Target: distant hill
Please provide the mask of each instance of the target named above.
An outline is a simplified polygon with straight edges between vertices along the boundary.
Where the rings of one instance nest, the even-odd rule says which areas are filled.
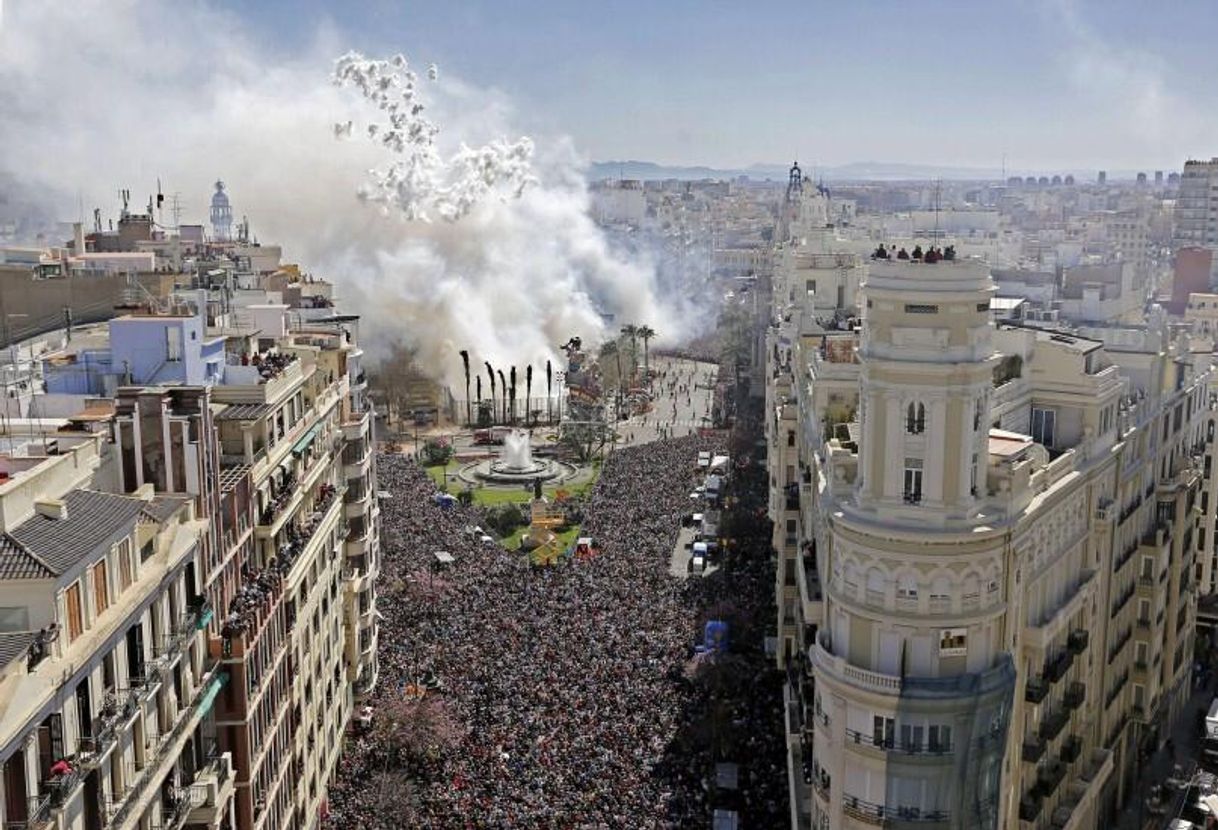
[[[1001,180],[1004,172],[999,168],[977,168],[954,166],[913,164],[893,162],[854,162],[838,166],[804,166],[804,174],[818,180],[835,181],[921,181],[938,179],[955,180]],[[691,180],[711,178],[716,179],[731,179],[743,176],[756,180],[786,181],[790,164],[760,163],[737,169],[717,168],[706,166],[673,166],[638,160],[593,162],[586,171],[590,180],[622,178],[644,180],[673,179]],[[1073,173],[1079,181],[1094,180],[1094,170],[1035,171],[1010,169],[1005,172],[1008,176],[1048,175]]]

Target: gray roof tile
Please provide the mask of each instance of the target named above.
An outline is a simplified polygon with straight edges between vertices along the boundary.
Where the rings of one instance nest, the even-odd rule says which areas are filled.
[[[137,520],[150,504],[142,499],[87,490],[74,490],[63,496],[67,506],[67,518],[53,519],[37,515],[24,522],[9,534],[29,553],[45,564],[55,576],[62,575],[78,563],[112,542],[125,531],[130,534]]]

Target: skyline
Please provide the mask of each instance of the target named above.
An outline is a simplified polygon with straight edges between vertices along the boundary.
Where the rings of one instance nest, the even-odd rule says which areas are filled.
[[[1218,54],[1205,47],[1205,33],[1218,18],[1218,10],[1203,3],[1175,3],[1148,13],[1139,4],[1051,1],[997,8],[947,0],[911,8],[883,3],[851,8],[829,4],[773,3],[763,9],[678,3],[644,11],[638,2],[591,8],[540,2],[512,12],[485,2],[463,3],[459,11],[423,3],[363,2],[351,9],[323,0],[289,4],[275,0],[251,9],[233,0],[219,2],[274,49],[290,53],[330,37],[369,53],[401,49],[500,96],[520,131],[541,136],[569,135],[582,155],[594,161],[637,160],[731,168],[788,163],[834,166],[858,162],[894,162],[988,168],[1017,170],[1178,169],[1185,158],[1212,156],[1208,138],[1218,132],[1218,94],[1204,81],[1218,70]]]

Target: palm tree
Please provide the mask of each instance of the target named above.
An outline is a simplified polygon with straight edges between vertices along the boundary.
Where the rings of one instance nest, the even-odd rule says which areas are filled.
[[[551,407],[552,397],[552,372],[551,361],[547,358],[546,363],[547,406],[547,423],[552,423],[552,411]]]
[[[472,426],[472,409],[470,395],[470,367],[469,352],[461,349],[459,353],[462,359],[463,363],[465,387],[465,393],[467,416],[467,426]]]
[[[476,394],[480,416],[479,417],[479,421],[481,421],[482,405],[482,385],[481,376],[480,374],[475,377],[476,383]]]
[[[509,423],[515,424],[516,393],[517,387],[517,375],[516,368],[514,365],[510,367],[510,405]]]
[[[649,340],[656,336],[656,331],[646,325],[638,327],[637,336],[644,341],[644,360],[645,373],[650,380],[649,363]]]
[[[526,366],[526,389],[525,414],[526,426],[529,426],[529,415],[531,403],[531,390],[533,374],[533,368],[531,364]]]
[[[633,324],[626,324],[621,329],[621,334],[628,338],[631,344],[631,352],[635,367],[637,368],[637,340],[639,333],[639,327]]]
[[[489,362],[486,362],[485,364],[490,380],[491,406],[492,424],[495,420],[496,388],[495,371]]]
[[[503,372],[500,368],[498,371],[501,391],[503,395],[502,408],[502,417],[505,422],[507,419],[507,403],[508,385]]]

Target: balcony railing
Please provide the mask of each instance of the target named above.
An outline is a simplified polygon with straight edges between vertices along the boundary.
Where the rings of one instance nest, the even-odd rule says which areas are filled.
[[[879,826],[887,826],[888,822],[933,823],[947,823],[950,817],[948,811],[925,811],[915,807],[889,806],[869,802],[851,795],[844,795],[842,803],[843,811],[852,818]]]
[[[952,746],[948,744],[925,742],[921,743],[905,742],[894,740],[887,740],[882,737],[853,730],[846,729],[846,738],[855,744],[873,747],[888,752],[915,755],[926,755],[939,756],[952,754]]]
[[[1075,629],[1068,635],[1068,649],[1076,656],[1083,654],[1087,649],[1089,642],[1089,631],[1085,629]]]
[[[151,739],[153,746],[153,751],[131,785],[128,796],[110,820],[115,827],[121,825],[135,804],[140,801],[140,793],[154,782],[167,748],[171,748],[183,734],[186,726],[203,706],[205,702],[210,705],[218,691],[227,680],[227,674],[217,671],[213,663],[211,672],[206,673],[193,698],[188,705],[179,710],[176,720],[168,732]]]

